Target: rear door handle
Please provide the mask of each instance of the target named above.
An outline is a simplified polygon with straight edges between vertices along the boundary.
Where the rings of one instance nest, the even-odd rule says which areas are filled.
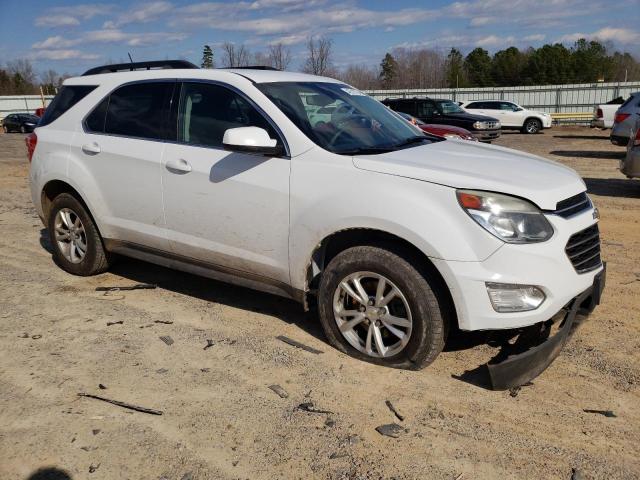
[[[192,170],[190,163],[183,159],[179,159],[175,160],[171,160],[167,161],[165,165],[168,170],[174,173],[178,173],[182,174],[191,172]]]
[[[93,142],[89,144],[86,144],[81,147],[83,152],[88,155],[95,155],[100,153],[101,151],[100,146],[95,142]]]

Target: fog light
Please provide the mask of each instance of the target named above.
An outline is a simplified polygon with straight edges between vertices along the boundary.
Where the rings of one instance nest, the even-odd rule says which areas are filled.
[[[486,286],[491,303],[496,312],[521,312],[535,310],[542,304],[546,297],[543,291],[539,287],[528,285],[493,283],[486,282]]]

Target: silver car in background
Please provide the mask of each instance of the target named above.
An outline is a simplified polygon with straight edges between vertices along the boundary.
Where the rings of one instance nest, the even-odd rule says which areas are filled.
[[[627,148],[627,152],[625,158],[620,161],[620,171],[629,178],[636,178],[640,177],[640,113],[633,115],[634,119],[634,123],[628,143]]]
[[[610,140],[614,145],[623,146],[627,146],[631,136],[631,132],[635,124],[638,112],[640,114],[640,92],[635,92],[624,102],[616,112],[610,136]]]

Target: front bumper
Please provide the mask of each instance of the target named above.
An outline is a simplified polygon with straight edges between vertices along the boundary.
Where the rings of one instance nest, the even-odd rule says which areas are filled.
[[[541,118],[543,126],[543,128],[547,129],[552,127],[552,117],[550,116],[545,116]]]
[[[554,236],[546,242],[524,245],[504,244],[483,261],[451,261],[432,258],[433,263],[442,275],[451,292],[455,305],[459,328],[466,331],[511,329],[524,327],[546,321],[554,316],[572,299],[592,285],[594,277],[602,270],[602,266],[586,273],[578,274],[565,252],[565,248],[572,235],[594,225],[594,210],[590,209],[567,219],[554,215],[545,215],[554,228]],[[486,288],[486,282],[539,286],[547,298],[536,310],[526,312],[498,313],[493,309]]]
[[[496,139],[500,137],[501,133],[500,128],[495,130],[475,130],[471,131],[472,135],[480,141],[491,141]]]
[[[541,374],[556,358],[568,340],[574,328],[576,317],[589,315],[600,302],[606,279],[606,266],[595,276],[592,286],[573,299],[564,307],[565,315],[560,321],[560,327],[553,336],[549,336],[551,325],[541,325],[534,336],[526,334],[532,332],[523,332],[514,344],[507,343],[504,350],[493,360],[489,362],[486,366],[492,390],[505,390],[525,384]]]

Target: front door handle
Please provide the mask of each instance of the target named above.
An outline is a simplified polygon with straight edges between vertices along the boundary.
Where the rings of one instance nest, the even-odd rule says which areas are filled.
[[[191,172],[192,168],[189,162],[183,159],[179,159],[175,160],[170,160],[166,162],[166,168],[170,171],[174,173],[178,173],[182,174]]]
[[[101,148],[100,147],[96,142],[91,142],[93,143],[85,144],[81,147],[83,152],[88,155],[95,155],[100,153],[101,152]]]

